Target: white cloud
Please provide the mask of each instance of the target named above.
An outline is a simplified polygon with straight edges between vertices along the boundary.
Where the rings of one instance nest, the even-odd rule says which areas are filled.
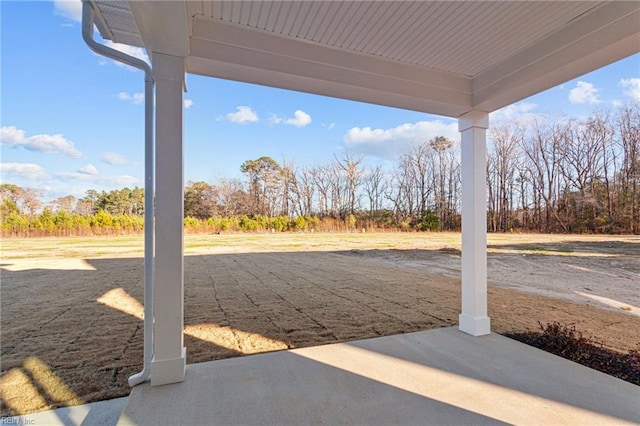
[[[0,171],[1,173],[21,178],[25,178],[31,180],[38,180],[47,177],[44,168],[39,165],[32,163],[0,163]]]
[[[106,152],[102,155],[101,160],[104,162],[111,165],[120,165],[128,163],[126,157],[120,154],[115,153],[111,152]]]
[[[326,124],[324,123],[321,125],[329,130],[333,129],[335,127],[336,123],[332,123]]]
[[[301,110],[295,110],[293,118],[283,119],[283,123],[294,126],[299,128],[304,127],[310,124],[312,120],[310,115]]]
[[[495,111],[489,114],[489,122],[490,124],[506,121],[523,120],[527,121],[529,118],[538,116],[540,115],[533,112],[537,107],[537,105],[533,103],[523,102],[512,104]]]
[[[272,124],[278,124],[282,123],[283,119],[274,114],[272,114],[269,118],[269,122]]]
[[[26,137],[24,130],[18,129],[14,126],[7,126],[0,128],[0,142],[11,147],[22,147],[30,151],[54,154],[63,154],[75,158],[82,157],[82,153],[74,147],[74,143],[64,138],[63,134],[48,135],[50,134],[42,134]]]
[[[273,124],[278,124],[282,123],[300,128],[304,127],[308,125],[312,122],[311,116],[305,112],[301,110],[295,110],[293,118],[288,118],[280,117],[274,114],[270,115],[269,122]]]
[[[310,124],[312,120],[310,115],[301,110],[296,110],[294,113],[294,118],[284,120],[284,123],[287,124],[292,125],[299,128],[304,127]]]
[[[119,175],[115,176],[109,176],[101,177],[97,182],[107,186],[132,186],[139,185],[140,181],[136,178],[132,176],[128,175]]]
[[[60,172],[55,174],[55,177],[63,181],[78,181],[89,182],[110,187],[113,186],[133,186],[139,183],[137,178],[127,175],[103,176],[88,174],[81,172]]]
[[[96,167],[92,164],[88,164],[84,166],[80,168],[79,168],[77,172],[82,174],[94,176],[98,175],[98,171]]]
[[[433,121],[422,121],[415,123],[406,123],[390,129],[373,129],[369,127],[362,128],[358,127],[351,128],[343,137],[344,146],[351,150],[361,153],[387,159],[395,159],[398,155],[407,151],[412,145],[421,143],[429,140],[436,136],[444,136],[453,141],[460,141],[457,122],[447,123],[440,120]]]
[[[56,15],[62,16],[74,20],[72,21],[81,22],[82,18],[82,5],[81,0],[54,0],[54,11]]]
[[[598,95],[599,90],[591,83],[586,82],[582,81],[578,81],[575,88],[571,89],[569,93],[569,101],[574,104],[595,104],[600,102]]]
[[[621,79],[618,85],[626,89],[624,93],[631,98],[634,102],[640,102],[640,78],[631,78],[627,79]]]
[[[138,105],[143,103],[145,99],[145,97],[144,93],[133,93],[131,94],[127,92],[119,92],[117,96],[119,98],[118,99],[129,102],[135,105]]]
[[[193,106],[194,102],[190,99],[184,99],[184,108],[187,109],[188,109]]]
[[[256,122],[260,120],[256,112],[253,111],[250,107],[246,106],[238,106],[236,112],[232,113],[228,113],[226,116],[227,119],[232,122],[241,124],[245,124],[249,122]]]

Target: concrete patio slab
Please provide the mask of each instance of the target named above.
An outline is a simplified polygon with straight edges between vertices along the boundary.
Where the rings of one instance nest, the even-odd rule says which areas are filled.
[[[329,424],[419,424],[423,425],[504,424],[640,424],[640,388],[631,384],[496,334],[474,338],[453,328],[436,330],[250,356],[188,365],[186,382],[156,387],[145,384],[134,388],[118,425],[210,424],[231,425]]]
[[[61,408],[32,414],[2,418],[0,420],[0,425],[22,425],[45,426],[115,426],[127,402],[128,397],[124,397],[81,405]]]

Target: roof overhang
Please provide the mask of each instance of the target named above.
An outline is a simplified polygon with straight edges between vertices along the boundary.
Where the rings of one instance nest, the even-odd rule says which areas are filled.
[[[455,117],[474,109],[490,112],[636,53],[640,52],[640,1],[583,2],[565,1],[541,2],[444,2],[440,1],[398,2],[362,1],[358,2],[288,1],[110,1],[92,0],[98,15],[97,23],[102,36],[114,41],[145,47],[152,57],[157,52],[186,57],[186,72]]]

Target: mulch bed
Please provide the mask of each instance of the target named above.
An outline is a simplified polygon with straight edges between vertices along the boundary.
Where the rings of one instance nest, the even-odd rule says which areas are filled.
[[[640,341],[637,349],[629,350],[626,354],[607,349],[603,344],[585,336],[574,328],[555,322],[543,325],[539,322],[540,331],[530,331],[523,333],[504,333],[505,336],[554,354],[607,374],[631,383],[640,386]]]

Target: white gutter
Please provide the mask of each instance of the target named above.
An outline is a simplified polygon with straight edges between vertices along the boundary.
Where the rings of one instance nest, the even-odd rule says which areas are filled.
[[[97,53],[144,71],[145,75],[145,182],[144,195],[145,199],[144,214],[144,308],[144,365],[142,371],[128,378],[129,385],[133,387],[149,379],[153,352],[153,276],[154,254],[153,250],[154,238],[154,151],[153,134],[154,82],[151,67],[145,62],[99,43],[93,39],[93,32],[95,13],[93,6],[88,0],[82,0],[82,35],[85,42],[91,49]]]

